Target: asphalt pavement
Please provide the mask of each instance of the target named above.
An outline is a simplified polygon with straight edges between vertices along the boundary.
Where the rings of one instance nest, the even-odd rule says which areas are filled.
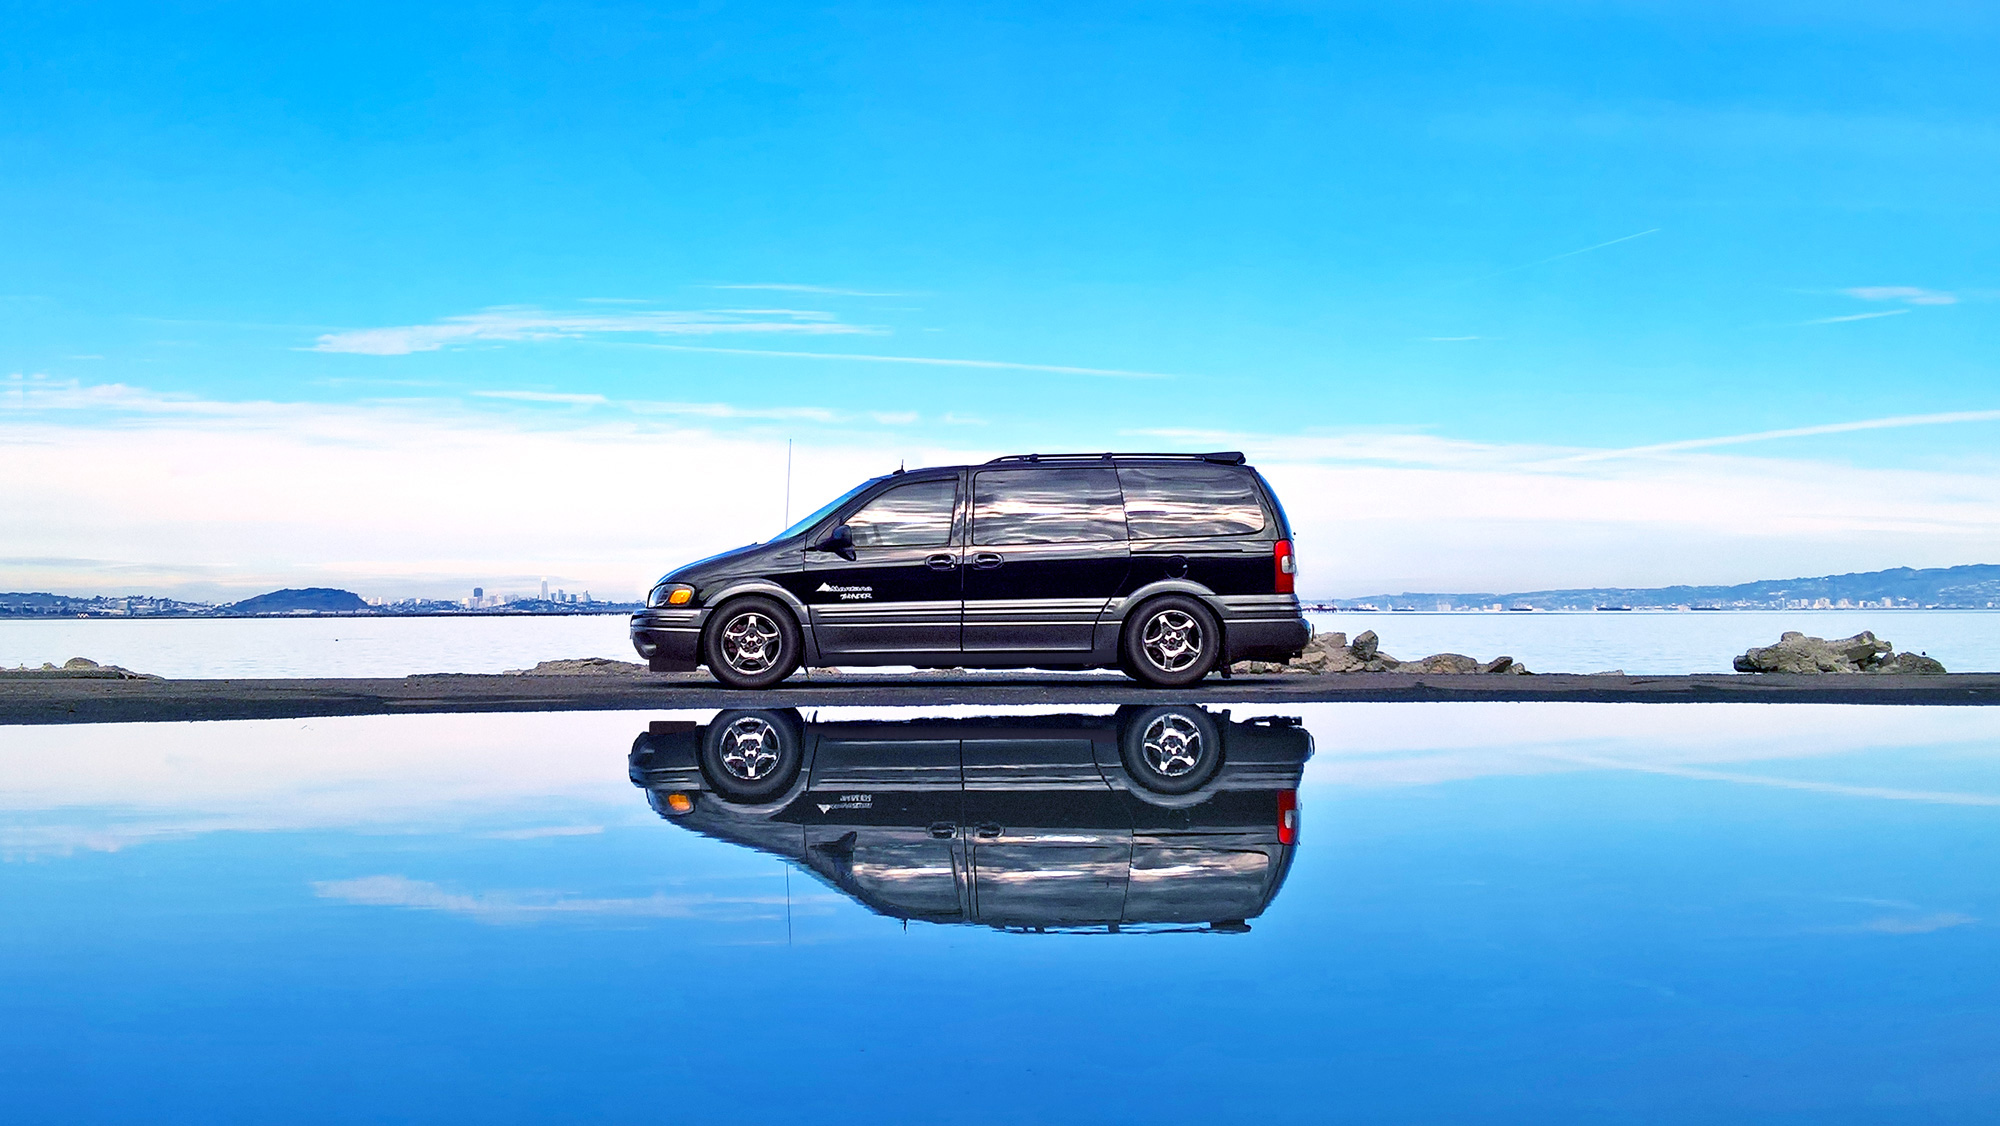
[[[2000,705],[2000,674],[1955,674],[1934,676],[1721,674],[1695,676],[1362,674],[1211,677],[1195,687],[1169,691],[1148,689],[1117,675],[1033,673],[800,675],[763,693],[725,689],[704,674],[531,676],[525,675],[439,675],[386,679],[260,679],[198,680],[0,677],[0,725],[199,721],[391,714],[616,710],[660,711],[754,707],[831,707],[1040,706],[1187,703],[1283,706],[1324,702],[1532,701],[1602,703],[1728,703],[1918,705]]]

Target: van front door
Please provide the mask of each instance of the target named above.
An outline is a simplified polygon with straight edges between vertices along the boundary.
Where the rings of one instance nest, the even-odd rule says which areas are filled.
[[[901,483],[879,494],[846,519],[855,559],[849,560],[831,552],[809,551],[805,554],[803,594],[822,655],[828,659],[885,652],[908,653],[920,662],[929,657],[951,657],[959,652],[962,605],[960,552],[954,528],[959,479],[954,476]]]

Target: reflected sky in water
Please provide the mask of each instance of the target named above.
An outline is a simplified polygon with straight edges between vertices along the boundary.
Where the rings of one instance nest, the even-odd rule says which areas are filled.
[[[707,723],[710,713],[387,717],[0,730],[0,1121],[773,1121],[1194,1122],[1285,1115],[1312,1121],[1980,1121],[2000,1102],[1990,1063],[1999,1048],[2000,713],[1976,709],[1472,704],[1308,706],[1297,710],[1316,747],[1296,783],[1302,830],[1288,873],[1247,929],[1061,933],[910,921],[881,913],[802,859],[670,822],[631,779],[633,741],[653,724]],[[1098,805],[1064,823],[1145,837],[1159,809],[1115,785],[1121,760],[1103,742],[1073,777]],[[1035,712],[828,710],[806,721],[853,725],[915,717],[1035,727]],[[975,806],[951,794],[956,840],[977,849]],[[805,846],[815,829],[804,821],[778,827]],[[1080,724],[1116,731],[1110,708]],[[987,761],[960,757],[960,785]]]

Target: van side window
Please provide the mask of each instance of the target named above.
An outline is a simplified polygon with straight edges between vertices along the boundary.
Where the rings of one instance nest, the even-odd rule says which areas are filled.
[[[1126,535],[1117,474],[1113,469],[1065,468],[1051,469],[981,471],[975,475],[973,542],[983,546],[1123,540]]]
[[[916,482],[895,487],[878,496],[846,520],[854,547],[941,546],[950,542],[957,483],[952,479]]]
[[[1265,527],[1265,514],[1249,474],[1216,465],[1125,466],[1116,470],[1123,489],[1126,516],[1132,538],[1207,537],[1256,533]]]

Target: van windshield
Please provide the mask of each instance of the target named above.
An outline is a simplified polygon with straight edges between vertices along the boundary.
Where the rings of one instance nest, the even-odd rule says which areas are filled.
[[[878,477],[864,482],[838,497],[779,533],[768,542],[774,542],[787,539],[805,532],[862,492],[884,478]]]

